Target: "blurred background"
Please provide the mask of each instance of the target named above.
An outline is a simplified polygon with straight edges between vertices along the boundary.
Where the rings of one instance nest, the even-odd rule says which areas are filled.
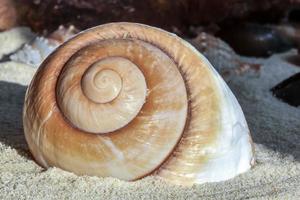
[[[299,27],[300,17],[300,0],[226,0],[222,1],[216,0],[145,0],[143,1],[135,0],[25,0],[0,0],[0,30],[4,30],[17,26],[28,26],[33,31],[43,35],[47,35],[55,31],[61,26],[67,27],[72,26],[78,31],[86,29],[104,23],[125,21],[142,23],[162,28],[185,38],[196,38],[202,31],[219,37],[228,43],[234,50],[243,55],[252,56],[270,56],[272,53],[285,51],[293,46],[298,47],[299,43],[297,35]],[[251,43],[256,40],[258,43]]]
[[[29,44],[29,48],[22,52],[15,55],[9,55],[13,52],[5,53],[0,57],[5,60],[9,59],[37,65],[59,44],[80,31],[103,23],[125,21],[142,23],[162,28],[178,35],[188,40],[211,61],[213,65],[222,75],[225,79],[234,72],[239,74],[250,70],[259,71],[260,64],[248,64],[239,60],[235,55],[267,58],[276,53],[282,53],[293,49],[297,52],[283,58],[287,61],[297,66],[300,64],[300,58],[297,53],[300,45],[300,0],[294,0],[191,0],[143,0],[39,0],[0,0],[0,30],[4,31],[15,27],[26,26],[35,34],[51,41],[46,41],[48,48],[37,47],[42,51],[39,60],[25,59],[23,54],[28,54],[29,49],[33,49],[37,46],[43,46],[43,41],[37,40]],[[279,86],[272,89],[273,94],[292,105],[300,106],[300,98],[297,92],[300,88],[298,75]],[[224,66],[224,60],[237,60],[229,66]],[[224,49],[220,52],[214,52],[216,50]],[[288,90],[280,91],[288,86]]]
[[[7,25],[5,25],[5,19],[2,20],[1,28],[7,28],[16,24],[24,24],[39,32],[50,31],[54,31],[60,25],[73,25],[80,30],[104,23],[119,21],[126,21],[143,23],[154,26],[160,27],[183,36],[191,37],[196,35],[200,27],[212,32],[216,32],[223,28],[231,28],[242,23],[271,24],[292,23],[299,22],[300,14],[299,10],[300,1],[296,0],[228,0],[221,1],[217,0],[179,0],[175,1],[169,0],[146,0],[142,1],[136,0],[1,0],[2,4],[1,9],[1,15],[3,19],[7,14]]]

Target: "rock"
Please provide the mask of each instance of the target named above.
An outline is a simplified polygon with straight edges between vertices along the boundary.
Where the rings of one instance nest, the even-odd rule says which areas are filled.
[[[196,47],[197,50],[204,54],[204,55],[211,63],[214,67],[222,76],[227,82],[233,77],[231,76],[241,75],[247,72],[253,72],[257,75],[260,69],[260,64],[252,64],[242,61],[232,48],[226,43],[220,39],[208,33],[202,32],[194,39],[188,40],[192,45]]]
[[[20,49],[9,57],[12,61],[16,61],[17,62],[26,64],[34,67],[38,67],[42,62],[59,44],[60,43],[55,42],[51,42],[50,40],[43,37],[36,37],[33,41],[27,44],[26,44]]]
[[[14,52],[18,49],[24,44],[29,42],[34,39],[35,35],[36,34],[32,33],[30,29],[26,27],[17,27],[4,32],[1,32],[0,35],[0,45],[6,48],[0,48],[0,59],[4,58],[2,57],[9,54],[10,54]]]
[[[300,73],[298,73],[294,75],[283,81],[271,89],[273,95],[284,102],[296,107],[300,106]]]
[[[116,21],[126,21],[143,23],[160,27],[179,34],[185,34],[188,30],[189,26],[207,25],[211,23],[222,23],[228,20],[241,21],[246,18],[248,19],[264,21],[275,21],[283,17],[285,11],[292,5],[300,3],[293,0],[250,0],[246,1],[234,0],[179,0],[175,1],[169,0],[82,0],[38,0],[24,0],[19,3],[21,7],[26,7],[28,9],[23,18],[34,30],[41,31],[45,29],[50,29],[50,32],[54,30],[60,25],[73,24],[81,30],[100,24]]]
[[[41,36],[36,37],[31,41],[27,43],[21,48],[9,57],[12,61],[14,61],[26,64],[34,67],[38,67],[51,52],[61,44],[70,38],[78,32],[78,30],[73,26],[66,28],[64,26],[60,26],[59,28],[48,36],[43,37]]]
[[[247,56],[260,57],[266,57],[270,56],[275,53],[278,53],[286,51],[292,48],[292,44],[284,37],[270,27],[257,24],[242,24],[238,25],[234,25],[230,27],[221,29],[216,35],[221,38],[231,46],[238,54]]]

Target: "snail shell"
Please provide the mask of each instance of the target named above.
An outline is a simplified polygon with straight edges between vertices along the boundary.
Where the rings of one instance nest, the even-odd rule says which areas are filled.
[[[175,183],[185,185],[207,182],[226,180],[248,170],[253,163],[253,150],[248,128],[242,111],[237,101],[223,80],[205,58],[190,45],[175,35],[153,27],[131,23],[112,23],[90,29],[79,34],[55,50],[41,65],[27,90],[24,107],[23,118],[25,135],[31,151],[37,162],[45,167],[55,166],[75,173],[108,177],[114,177],[125,180],[135,180],[150,174],[154,174]]]

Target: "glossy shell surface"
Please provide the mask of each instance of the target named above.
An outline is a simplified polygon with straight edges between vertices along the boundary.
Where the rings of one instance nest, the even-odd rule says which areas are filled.
[[[31,151],[38,163],[45,167],[55,166],[79,174],[93,175],[105,177],[114,177],[126,180],[136,180],[152,173],[176,184],[189,185],[196,183],[222,181],[233,177],[248,170],[254,162],[252,144],[247,124],[240,106],[227,85],[206,59],[191,45],[175,35],[153,27],[131,23],[112,23],[90,29],[79,34],[56,49],[41,65],[27,90],[24,107],[23,118],[25,135]]]

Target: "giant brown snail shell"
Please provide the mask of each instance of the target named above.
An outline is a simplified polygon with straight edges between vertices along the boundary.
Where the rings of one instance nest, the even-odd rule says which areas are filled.
[[[249,130],[242,111],[236,99],[226,84],[206,59],[188,43],[176,36],[160,29],[144,25],[131,23],[111,23],[90,29],[79,34],[56,49],[41,65],[27,90],[24,107],[23,117],[25,136],[34,157],[39,164],[47,168],[54,166],[79,174],[113,177],[125,180],[135,180],[150,174],[161,177],[174,183],[185,185],[226,180],[246,171],[252,166],[254,161],[252,144]]]

